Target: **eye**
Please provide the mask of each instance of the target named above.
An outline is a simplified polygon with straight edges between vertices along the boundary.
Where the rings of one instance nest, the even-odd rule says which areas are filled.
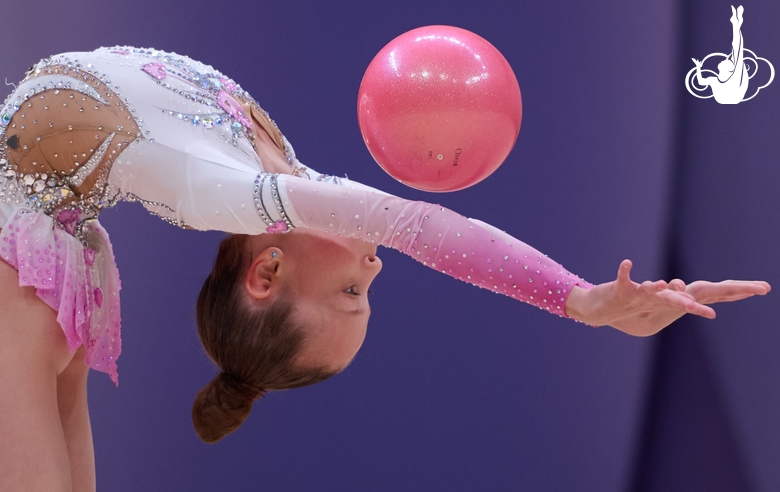
[[[345,291],[347,294],[355,296],[360,296],[360,294],[355,290],[356,286],[354,285],[352,286],[351,286],[347,289]],[[367,289],[367,294],[373,294],[373,292],[371,289]]]
[[[357,296],[361,295],[355,290],[355,287],[357,286],[352,285],[354,286],[350,286],[345,292],[350,295]]]

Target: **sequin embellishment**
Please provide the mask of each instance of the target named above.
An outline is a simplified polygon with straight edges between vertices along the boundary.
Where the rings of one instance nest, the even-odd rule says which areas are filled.
[[[277,211],[280,215],[281,219],[287,227],[287,230],[283,232],[288,232],[295,228],[294,226],[288,217],[285,210],[280,197],[278,189],[277,182],[278,174],[272,174],[270,178],[270,184],[271,192]]]
[[[255,180],[253,192],[254,196],[254,203],[257,211],[262,220],[270,227],[274,225],[274,221],[268,216],[268,212],[265,206],[263,198],[263,188],[267,176],[264,172],[263,174],[258,174]]]
[[[218,105],[242,125],[248,129],[252,129],[252,123],[247,117],[241,104],[227,92],[223,90],[221,90],[218,95]]]
[[[194,108],[190,112],[163,108],[162,112],[188,123],[210,129],[223,125],[229,129],[232,135],[231,142],[236,146],[240,138],[250,138],[251,132],[245,131],[252,128],[252,122],[245,113],[242,105],[236,98],[254,102],[254,100],[234,82],[217,71],[200,71],[187,62],[185,58],[155,50],[132,49],[134,54],[153,57],[156,61],[145,64],[141,69],[164,87],[192,102],[206,107],[198,109]]]
[[[166,75],[165,68],[163,64],[158,62],[152,62],[143,66],[142,70],[157,80],[161,80],[165,79]]]
[[[85,180],[97,167],[102,160],[116,133],[111,133],[98,148],[84,165],[80,167],[76,173],[64,180],[68,184],[74,186],[80,186]]]
[[[254,203],[258,214],[266,225],[268,226],[265,231],[272,234],[289,232],[295,228],[288,216],[284,208],[279,192],[277,182],[278,174],[261,173],[256,176],[253,193],[254,197]],[[266,179],[269,183],[270,193],[279,220],[272,219],[265,203],[264,195]]]
[[[0,200],[10,203],[20,204],[20,197],[34,209],[49,215],[64,229],[82,241],[86,239],[82,234],[85,223],[96,218],[101,209],[113,206],[120,198],[119,194],[108,185],[108,174],[117,155],[132,144],[144,138],[142,119],[134,117],[135,110],[112,84],[107,75],[96,70],[92,65],[64,55],[44,59],[30,69],[21,83],[25,89],[16,91],[8,96],[1,111],[3,115],[0,131],[0,140],[5,141],[4,135],[13,127],[19,132],[20,150],[0,145],[0,155],[6,183],[0,183]],[[75,146],[66,153],[64,147],[51,154],[41,147],[50,138],[55,140],[64,132],[80,133],[79,148]],[[83,132],[90,131],[84,124],[87,114],[99,110],[101,115],[95,131],[95,139],[103,138],[103,143],[99,145],[85,143]],[[43,120],[54,103],[69,113],[67,117],[82,122],[77,125],[73,120]],[[58,145],[73,144],[75,139],[60,141]],[[110,130],[105,125],[109,122],[114,127]],[[15,196],[11,200],[9,191],[13,191]]]
[[[271,234],[284,233],[288,232],[288,228],[286,223],[282,219],[271,226],[266,228],[266,232]]]

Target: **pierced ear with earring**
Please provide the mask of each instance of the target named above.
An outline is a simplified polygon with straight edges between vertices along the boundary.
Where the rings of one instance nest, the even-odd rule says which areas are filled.
[[[279,256],[277,251],[272,251],[271,253],[271,257],[275,259]]]

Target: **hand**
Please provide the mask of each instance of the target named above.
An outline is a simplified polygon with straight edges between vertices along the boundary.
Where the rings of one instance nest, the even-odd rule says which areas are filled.
[[[727,281],[715,284],[710,282],[695,282],[687,286],[680,280],[675,280],[668,284],[664,281],[646,282],[638,284],[630,280],[630,271],[633,263],[625,259],[621,264],[615,281],[599,285],[588,291],[578,288],[573,289],[566,303],[566,311],[568,315],[585,323],[596,326],[608,325],[632,335],[645,336],[656,333],[675,320],[687,313],[710,318],[715,318],[715,311],[704,304],[736,300],[758,294],[764,294],[772,288],[766,282],[749,282]]]
[[[701,304],[713,304],[719,302],[729,302],[739,300],[756,295],[764,295],[770,291],[771,287],[767,282],[759,281],[743,281],[727,280],[715,283],[704,281],[696,281],[686,286],[682,280],[676,279],[669,282],[669,289],[680,292],[684,292],[692,297],[697,302]],[[653,335],[687,313],[673,308],[662,308],[650,314],[646,313],[634,315],[619,320],[610,326],[626,333],[637,336]]]
[[[702,62],[694,58],[692,58],[692,59],[695,64],[697,68],[701,68],[702,64]]]
[[[706,317],[714,318],[715,314],[712,309],[696,302],[691,295],[676,290],[668,289],[668,284],[662,280],[654,282],[648,281],[638,284],[630,280],[631,260],[623,260],[620,265],[616,280],[598,285],[587,291],[579,288],[573,289],[566,302],[565,310],[569,316],[590,325],[597,326],[611,325],[627,317],[644,313],[650,314],[663,308],[669,308]]]

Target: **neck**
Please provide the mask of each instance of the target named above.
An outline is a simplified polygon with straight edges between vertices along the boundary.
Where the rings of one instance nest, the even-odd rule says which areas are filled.
[[[265,171],[282,174],[292,174],[292,169],[288,163],[284,151],[284,143],[281,134],[265,115],[262,111],[248,103],[244,103],[245,113],[251,116],[255,145],[257,153],[261,160]]]

